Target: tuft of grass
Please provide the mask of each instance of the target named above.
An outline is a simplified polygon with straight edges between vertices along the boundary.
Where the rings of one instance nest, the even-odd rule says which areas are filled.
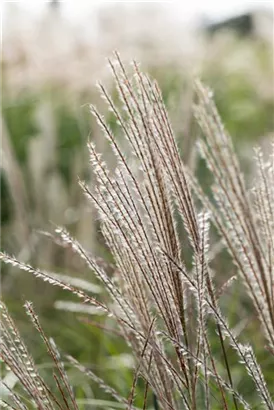
[[[101,94],[115,118],[124,136],[123,149],[104,118],[94,106],[89,107],[111,148],[116,164],[112,172],[93,143],[88,141],[88,151],[95,182],[92,187],[80,179],[79,184],[99,216],[102,234],[115,262],[114,275],[109,275],[102,264],[62,227],[55,230],[60,243],[73,249],[95,274],[109,294],[109,300],[102,301],[85,282],[80,288],[76,281],[69,283],[69,278],[37,269],[3,253],[0,257],[3,261],[76,295],[85,303],[114,318],[122,336],[131,348],[136,362],[131,388],[126,399],[87,368],[68,355],[69,362],[99,385],[125,408],[133,410],[138,380],[144,379],[143,409],[148,407],[148,395],[151,391],[153,409],[228,409],[274,409],[272,394],[257,360],[251,342],[245,344],[228,322],[229,304],[221,309],[221,300],[235,279],[228,280],[220,290],[216,288],[216,280],[223,272],[213,272],[212,263],[219,248],[226,247],[235,265],[233,276],[238,275],[245,286],[265,335],[265,353],[273,362],[274,336],[274,240],[274,155],[265,161],[259,148],[255,152],[255,161],[258,175],[251,190],[247,188],[230,138],[221,121],[210,91],[198,80],[195,87],[197,100],[193,110],[204,135],[197,145],[212,175],[213,183],[208,195],[204,193],[195,176],[182,161],[159,87],[133,62],[131,72],[126,69],[118,53],[109,62],[123,109],[117,108],[103,84],[98,85]],[[26,309],[34,326],[41,336],[56,367],[53,377],[56,385],[56,397],[40,376],[3,303],[2,359],[18,378],[31,399],[34,407],[41,409],[78,409],[78,403],[63,366],[60,355],[54,343],[46,337],[31,304],[27,302]],[[250,402],[248,394],[240,392],[234,371],[235,355],[247,373],[257,396]],[[216,227],[222,243],[212,243],[210,232],[211,224]],[[15,408],[25,408],[24,399],[11,393]],[[191,254],[191,266],[185,254],[186,248]]]

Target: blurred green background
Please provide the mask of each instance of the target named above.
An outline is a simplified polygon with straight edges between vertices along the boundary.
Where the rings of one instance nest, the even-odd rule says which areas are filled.
[[[214,91],[217,105],[226,126],[232,136],[248,180],[252,179],[252,146],[259,143],[267,150],[273,128],[274,97],[273,71],[272,16],[270,11],[247,11],[241,23],[235,17],[224,24],[200,23],[192,27],[172,22],[158,3],[152,6],[138,4],[133,8],[110,6],[100,9],[86,25],[73,24],[62,15],[62,4],[53,7],[50,3],[39,16],[31,17],[14,6],[7,11],[3,25],[2,80],[2,117],[1,218],[1,248],[21,260],[48,270],[86,279],[97,286],[98,297],[106,301],[108,296],[79,258],[68,249],[62,249],[38,230],[54,232],[55,225],[64,226],[95,256],[111,264],[112,260],[103,242],[96,214],[89,206],[77,183],[78,176],[92,182],[86,147],[88,137],[94,141],[107,160],[111,160],[109,149],[89,111],[88,103],[95,104],[107,117],[110,125],[120,139],[119,130],[112,116],[108,113],[95,86],[97,81],[103,81],[116,99],[113,83],[105,58],[111,56],[111,51],[117,49],[126,63],[134,58],[159,82],[183,158],[189,166],[195,167],[202,183],[207,189],[210,179],[203,163],[196,158],[195,142],[200,133],[192,117],[193,79],[199,75]],[[43,374],[48,378],[50,363],[37,335],[26,318],[22,306],[27,299],[32,301],[47,334],[53,337],[60,348],[75,357],[127,397],[132,383],[134,363],[128,347],[116,333],[116,325],[107,317],[77,312],[75,306],[64,305],[59,301],[76,301],[69,295],[17,270],[1,266],[2,296],[14,317]],[[225,311],[232,325],[245,328],[245,338],[251,341],[266,372],[266,378],[271,379],[271,367],[260,348],[264,343],[253,311],[238,282],[223,301]],[[99,400],[110,400],[109,396],[75,370],[70,369],[69,374],[83,408],[116,408],[114,403],[108,404]],[[214,263],[217,283],[223,283],[235,270],[224,250],[217,257]],[[240,366],[235,365],[234,376],[244,392],[250,392],[248,381]],[[143,387],[140,381],[136,402],[140,407]],[[106,269],[111,276],[114,267],[107,265]],[[92,35],[86,30],[90,22],[93,28]],[[100,326],[108,327],[109,331],[101,330]]]

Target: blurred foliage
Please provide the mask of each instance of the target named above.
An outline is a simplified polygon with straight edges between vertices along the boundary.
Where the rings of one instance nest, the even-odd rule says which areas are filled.
[[[11,200],[6,180],[3,173],[1,173],[1,183],[0,181],[1,187],[1,226],[6,223],[8,223],[9,219],[11,216],[12,211],[12,207]]]
[[[20,165],[26,166],[27,156],[27,150],[28,144],[30,139],[34,137],[38,130],[34,123],[33,118],[33,114],[35,109],[36,101],[28,95],[22,96],[14,103],[11,100],[10,104],[4,93],[3,100],[4,100],[3,109],[3,116],[6,123],[14,150]]]
[[[233,137],[235,142],[245,139],[253,143],[257,140],[273,131],[273,114],[274,108],[273,93],[271,90],[273,86],[272,72],[273,68],[270,57],[270,46],[257,39],[252,40],[245,40],[236,38],[223,50],[223,55],[219,56],[221,63],[207,66],[203,77],[205,82],[209,83],[213,89],[215,94],[215,99],[220,113],[229,131]],[[228,59],[239,58],[239,65],[235,67],[229,67],[232,62]],[[239,53],[242,53],[242,59],[246,58],[246,64],[240,61]],[[226,68],[225,60],[230,64]]]
[[[95,254],[111,262],[111,258],[101,239],[100,231],[93,211],[87,209],[84,197],[77,186],[77,176],[93,181],[89,172],[85,141],[89,136],[107,156],[107,149],[96,124],[89,114],[86,104],[92,102],[104,110],[93,87],[101,70],[105,76],[101,61],[89,46],[78,41],[75,56],[68,54],[65,67],[78,61],[87,73],[85,77],[82,72],[62,70],[52,54],[51,72],[38,76],[27,75],[27,69],[32,63],[32,52],[21,38],[17,37],[17,42],[7,40],[2,57],[3,75],[3,97],[2,118],[7,131],[6,137],[14,154],[14,163],[21,171],[30,207],[27,211],[27,217],[23,222],[31,229],[52,230],[51,222],[65,226]],[[229,35],[204,38],[199,34],[194,57],[190,57],[187,65],[183,54],[172,61],[162,59],[151,61],[149,49],[142,50],[142,65],[158,81],[168,108],[182,154],[190,165],[195,139],[199,135],[191,114],[193,73],[198,74],[214,91],[217,104],[224,122],[234,139],[238,150],[256,143],[273,131],[274,100],[271,45],[259,39],[237,38]],[[91,317],[97,326],[80,321],[77,314],[59,311],[54,308],[54,301],[58,299],[66,300],[69,296],[26,275],[2,268],[2,289],[3,295],[37,361],[46,373],[46,352],[41,350],[38,335],[30,331],[31,326],[23,315],[21,307],[25,299],[32,300],[47,334],[52,336],[62,349],[90,367],[109,384],[115,386],[123,395],[128,396],[133,378],[132,360],[128,346],[114,332],[101,330],[98,326],[103,325],[115,330],[112,320],[102,317]],[[2,248],[50,270],[62,270],[66,273],[95,280],[80,262],[68,252],[62,250],[37,234],[20,242],[16,235],[18,224],[14,225],[14,200],[10,193],[10,181],[4,166],[1,172],[1,204]],[[234,304],[227,309],[231,323],[236,324],[249,318],[245,334],[249,336],[255,347],[263,345],[257,322],[247,300],[240,297],[241,288],[238,284],[233,287]],[[111,399],[92,383],[74,370],[69,370],[70,375],[79,399],[92,398]],[[220,283],[234,270],[229,257],[222,252],[217,259],[216,272],[222,267],[223,276]],[[210,181],[203,162],[195,162],[198,176],[207,187]],[[243,388],[250,391],[246,376],[239,367],[235,366],[235,377]],[[141,381],[137,388],[136,405],[142,406],[144,387]],[[120,131],[111,114],[106,114],[111,128],[119,136]],[[94,401],[92,405],[84,404],[82,408],[109,408],[106,404],[101,406]],[[265,363],[266,379],[270,380],[272,370],[269,363]],[[113,90],[113,98],[117,101],[117,94],[108,75],[105,79]],[[257,349],[259,362],[264,362],[264,353]],[[36,48],[40,46],[40,38],[33,38]],[[231,361],[237,362],[231,351]],[[153,400],[150,394],[149,401],[151,407]],[[13,51],[16,57],[10,57]],[[97,69],[93,71],[93,62]]]
[[[59,108],[56,113],[57,126],[58,144],[57,148],[58,150],[58,161],[59,169],[61,174],[64,178],[67,184],[69,185],[74,177],[73,173],[73,169],[71,165],[73,162],[76,151],[83,147],[83,138],[82,138],[77,119],[65,106]]]

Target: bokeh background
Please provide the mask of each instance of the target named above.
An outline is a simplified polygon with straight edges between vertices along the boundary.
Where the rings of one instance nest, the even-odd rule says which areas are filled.
[[[106,300],[107,296],[93,275],[69,249],[64,249],[40,231],[54,232],[55,225],[65,226],[93,255],[104,260],[109,275],[115,274],[115,267],[101,236],[97,215],[88,204],[77,183],[78,176],[92,182],[86,147],[87,138],[93,140],[107,161],[111,161],[108,146],[89,111],[89,103],[95,104],[105,115],[118,138],[122,137],[112,115],[108,113],[96,87],[96,82],[102,81],[116,100],[117,96],[106,60],[117,49],[126,65],[134,58],[159,82],[183,158],[189,166],[195,167],[205,188],[209,182],[209,177],[202,162],[195,156],[195,142],[200,133],[192,117],[193,91],[193,79],[198,76],[214,90],[217,105],[227,128],[231,133],[247,179],[252,180],[252,147],[260,143],[267,151],[273,130],[274,94],[273,63],[273,10],[270,2],[233,1],[226,4],[211,2],[134,2],[77,1],[73,2],[40,2],[34,1],[2,3],[2,95],[1,212],[1,248],[24,261],[48,270],[88,280],[92,290],[99,298]],[[71,296],[35,279],[26,273],[2,266],[1,272],[2,296],[13,314],[42,372],[47,376],[50,365],[45,352],[22,309],[25,300],[32,300],[47,334],[52,336],[60,347],[87,365],[127,397],[130,390],[134,363],[129,349],[117,333],[114,322],[91,311],[85,313]],[[256,319],[248,301],[241,297],[241,286],[232,288],[233,304],[229,306],[228,318],[246,330],[258,346],[263,343],[256,329]],[[74,370],[70,369],[69,374],[83,408],[116,408],[108,396]],[[220,283],[236,271],[225,252],[219,252],[215,267],[217,272],[221,272]],[[245,387],[245,379],[239,368],[238,383]],[[8,373],[4,378],[11,385],[17,382]],[[264,360],[263,353],[258,350],[259,359]]]

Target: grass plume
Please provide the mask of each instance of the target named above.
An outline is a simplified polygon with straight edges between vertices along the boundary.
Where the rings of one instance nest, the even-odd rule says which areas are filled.
[[[118,280],[113,279],[87,250],[64,229],[56,228],[56,234],[63,245],[71,247],[95,274],[109,294],[112,303],[106,304],[88,293],[90,289],[84,282],[79,289],[75,280],[70,285],[67,278],[39,270],[1,253],[1,260],[77,295],[85,303],[94,305],[116,319],[121,333],[130,346],[136,361],[136,368],[128,399],[124,399],[94,374],[72,358],[71,363],[97,382],[128,409],[133,408],[136,384],[139,376],[145,380],[144,409],[146,405],[148,390],[153,392],[154,408],[195,410],[220,408],[237,410],[256,408],[238,390],[234,379],[230,347],[235,351],[257,391],[257,405],[270,410],[274,409],[270,391],[251,345],[240,342],[221,309],[219,302],[229,282],[218,292],[211,266],[213,250],[209,233],[211,224],[215,224],[253,303],[269,346],[268,354],[274,349],[274,302],[273,297],[274,267],[274,219],[273,154],[269,162],[264,162],[260,149],[255,152],[258,175],[252,190],[248,190],[229,136],[223,126],[209,90],[200,83],[196,84],[197,103],[193,109],[204,136],[199,142],[200,151],[213,176],[212,199],[205,194],[194,176],[182,162],[159,87],[133,61],[131,73],[126,68],[116,52],[114,58],[109,63],[123,108],[119,110],[102,84],[98,85],[102,96],[115,116],[131,155],[129,159],[102,115],[91,105],[91,110],[111,148],[116,160],[116,169],[111,171],[92,142],[88,143],[90,162],[96,183],[91,187],[83,181],[79,182],[86,196],[98,212],[102,233],[115,261]],[[56,347],[45,335],[31,304],[27,303],[26,308],[34,326],[41,336],[56,367],[55,381],[61,398],[55,401],[36,369],[18,334],[34,377],[22,378],[26,363],[17,347],[13,351],[15,327],[3,304],[4,318],[8,323],[4,330],[2,358],[17,376],[39,409],[77,409],[77,404]],[[220,354],[217,358],[213,350],[210,328],[216,330]],[[178,214],[187,238],[182,241],[178,227]],[[188,248],[193,262],[191,268],[185,254]]]

